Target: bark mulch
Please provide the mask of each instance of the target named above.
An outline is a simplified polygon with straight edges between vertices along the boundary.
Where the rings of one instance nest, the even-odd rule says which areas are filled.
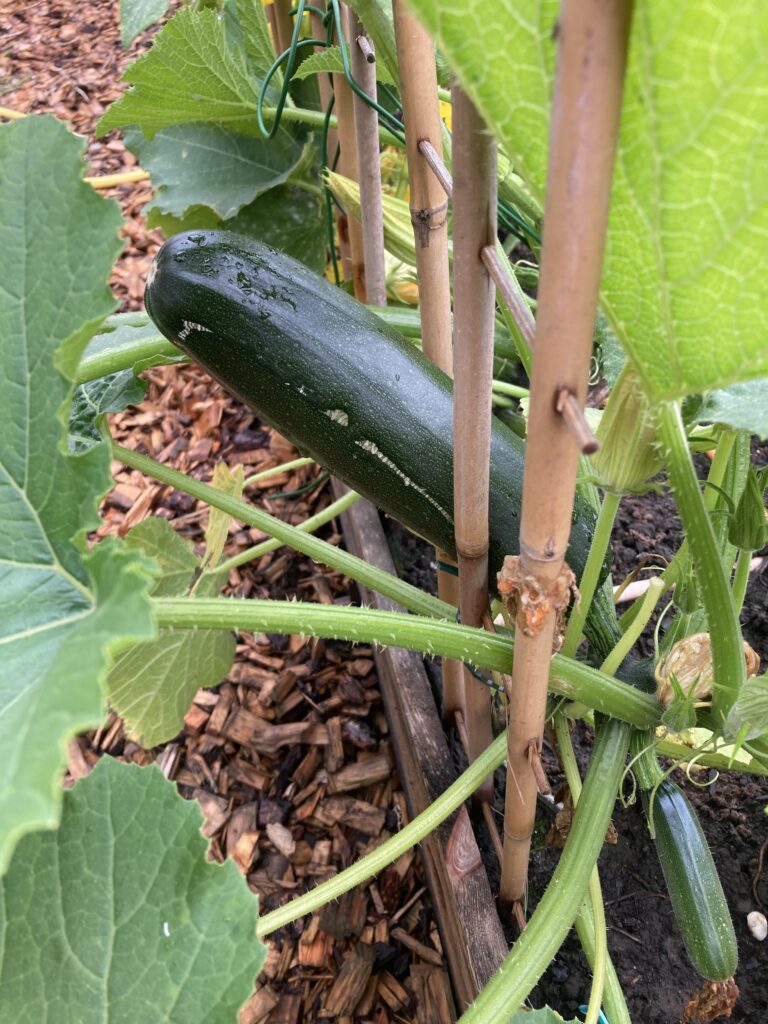
[[[75,784],[104,753],[143,765],[156,761],[184,796],[200,801],[213,860],[232,857],[267,911],[348,866],[405,824],[409,817],[395,766],[370,648],[269,634],[238,637],[236,660],[228,679],[216,688],[198,691],[178,736],[163,746],[146,751],[126,735],[121,720],[112,712],[100,728],[71,742],[66,786]],[[412,850],[366,886],[268,938],[269,953],[253,995],[241,1014],[241,1024],[292,1024],[313,1020],[442,1022],[456,1019],[440,942],[419,859]],[[139,38],[126,56],[120,45],[116,2],[100,0],[84,5],[65,0],[40,0],[0,12],[3,53],[0,57],[0,105],[25,113],[53,113],[85,138],[90,176],[135,169],[135,159],[114,135],[96,141],[94,127],[107,106],[123,92],[118,80],[125,66],[149,45],[152,31]],[[150,370],[146,402],[110,420],[116,440],[207,481],[217,460],[243,465],[248,476],[296,457],[296,450],[193,367]],[[194,500],[115,462],[115,487],[103,503],[101,535],[122,534],[147,516],[163,516],[200,549],[209,510]],[[349,580],[284,547],[231,572],[227,594],[341,604],[351,602]],[[163,237],[147,230],[141,212],[152,193],[148,182],[110,189],[123,206],[125,247],[110,282],[123,310],[140,308],[147,269]],[[271,477],[248,491],[249,500],[295,525],[333,501],[328,483],[315,465]],[[232,523],[225,554],[226,558],[265,538],[259,531]],[[333,521],[320,534],[332,543],[340,542],[340,525]],[[291,499],[274,496],[312,486]]]

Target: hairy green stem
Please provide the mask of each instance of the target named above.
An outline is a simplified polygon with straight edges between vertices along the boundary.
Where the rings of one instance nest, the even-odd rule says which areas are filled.
[[[695,758],[696,765],[701,767],[714,768],[720,771],[734,771],[763,777],[768,776],[768,768],[758,760],[754,759],[748,763],[741,761],[733,761],[730,756],[716,751],[712,752],[699,753],[684,744],[665,739],[659,739],[656,745],[656,752],[658,756],[669,758],[679,763],[686,763]]]
[[[279,908],[260,917],[257,926],[257,936],[263,937],[334,900],[356,886],[365,882],[421,841],[456,810],[503,761],[506,753],[506,734],[501,734],[489,746],[452,785],[406,826],[359,861],[309,892],[290,901]]]
[[[589,880],[589,912],[587,916],[592,922],[591,941],[584,950],[593,972],[593,978],[585,1024],[597,1024],[604,999],[612,1022],[618,1023],[622,1020],[629,1020],[628,1012],[622,991],[608,954],[605,914],[598,869],[596,865]],[[570,735],[567,717],[561,713],[554,715],[554,725],[561,761],[569,788],[574,809],[578,805],[582,784]],[[580,919],[583,915],[583,906],[576,920],[577,930],[581,938]]]
[[[317,636],[360,643],[402,647],[429,655],[453,658],[490,671],[510,672],[514,645],[512,636],[507,633],[492,633],[441,619],[352,607],[320,605],[307,602],[217,598],[153,598],[153,604],[158,624],[167,627],[224,629]],[[551,661],[550,689],[555,693],[640,727],[652,727],[659,722],[659,706],[655,698],[583,663],[557,655]]]
[[[592,872],[603,844],[624,767],[630,731],[626,725],[613,720],[603,724],[599,731],[592,758],[565,848],[539,905],[497,973],[460,1019],[460,1024],[507,1024],[552,960],[575,920],[585,895]]]
[[[281,115],[281,121],[288,123],[298,123],[313,126],[322,130],[326,122],[326,115],[324,111],[286,105],[283,109]],[[393,146],[399,149],[404,149],[404,142],[385,128],[382,124],[378,128],[380,142],[385,146]],[[264,106],[263,113],[265,121],[270,121],[275,115],[275,108]],[[331,115],[327,122],[330,129],[338,129],[338,122],[335,115]]]
[[[358,558],[277,519],[245,502],[224,493],[183,473],[161,464],[153,459],[112,443],[112,454],[115,459],[229,514],[234,518],[258,529],[311,558],[336,570],[363,584],[373,591],[388,597],[415,613],[431,617],[455,619],[456,611],[454,607],[387,573],[375,568]]]
[[[306,533],[312,533],[355,504],[360,499],[360,495],[353,491],[349,491],[321,511],[298,525],[296,529]],[[211,572],[219,573],[230,570],[278,549],[283,546],[283,542],[276,539],[261,542],[232,557],[216,566]]]
[[[696,568],[711,639],[714,676],[712,713],[719,724],[724,720],[736,699],[745,679],[745,662],[739,621],[705,501],[689,454],[686,435],[679,408],[676,403],[664,403],[657,409],[657,423],[671,485]]]
[[[570,615],[562,651],[565,656],[573,657],[580,643],[584,624],[592,602],[602,568],[605,554],[609,547],[613,525],[621,498],[618,494],[608,491],[604,496],[585,567],[579,584],[580,598]]]

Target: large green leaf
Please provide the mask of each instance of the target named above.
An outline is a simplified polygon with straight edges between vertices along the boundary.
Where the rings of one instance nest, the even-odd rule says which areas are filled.
[[[169,0],[120,0],[121,41],[124,49],[128,49],[135,38],[147,28],[156,23],[165,13],[169,5]]]
[[[203,121],[247,127],[254,125],[259,86],[249,73],[243,51],[228,46],[225,25],[214,10],[183,8],[156,35],[152,48],[129,67],[122,78],[134,86],[107,111],[97,127],[98,133],[105,133],[115,128],[137,125],[148,139],[160,129],[172,125]]]
[[[719,0],[703,4],[690,0],[671,6],[659,0],[636,4],[602,286],[604,308],[654,401],[768,375],[768,278],[763,267],[768,225],[768,9],[760,0],[736,4]],[[553,30],[559,7],[555,0],[485,0],[448,6],[435,0],[407,0],[436,37],[466,89],[539,199],[544,193],[554,53]]]
[[[235,640],[231,631],[203,629],[185,630],[162,629],[155,638],[129,647],[117,656],[109,671],[106,684],[109,703],[123,718],[128,733],[145,747],[152,747],[173,738],[183,726],[183,719],[198,688],[217,685],[229,672],[235,653]],[[191,544],[182,538],[164,518],[152,517],[135,526],[126,537],[127,544],[151,557],[161,567],[152,591],[153,596],[171,597],[186,594],[200,565]],[[225,580],[219,580],[213,575],[207,578],[214,584],[202,596],[217,596]]]
[[[743,383],[734,384],[727,388],[713,391],[705,397],[695,417],[695,422],[708,423],[720,423],[735,429],[747,430],[764,440],[768,439],[768,379],[760,379]]]
[[[64,441],[65,408],[72,391],[71,378],[87,338],[115,304],[105,283],[120,245],[116,236],[122,220],[116,203],[104,199],[82,182],[84,141],[71,135],[60,121],[48,116],[25,119],[0,129],[0,404],[4,412],[0,443],[0,705],[0,872],[6,867],[13,845],[25,831],[56,826],[62,796],[58,781],[68,740],[77,730],[97,723],[104,710],[101,685],[110,653],[127,638],[151,635],[145,559],[115,543],[99,545],[91,556],[83,556],[85,532],[98,527],[97,501],[110,485],[109,452],[102,443],[80,456],[67,456]],[[63,375],[53,367],[56,348]]]
[[[244,49],[251,71],[260,78],[264,78],[275,58],[275,54],[267,25],[264,7],[260,0],[235,0],[236,16],[242,33]],[[280,87],[282,80],[279,70],[273,77],[271,85]]]
[[[115,372],[78,386],[73,396],[70,412],[69,431],[69,446],[74,453],[81,453],[102,441],[102,424],[105,414],[111,412],[119,412],[131,405],[139,404],[145,396],[146,384],[136,376],[132,369]]]
[[[244,135],[218,125],[195,123],[163,128],[149,141],[138,132],[126,133],[126,144],[137,156],[142,166],[151,173],[155,195],[148,209],[158,208],[163,213],[181,217],[193,205],[207,205],[223,219],[230,218],[261,194],[287,181],[303,159],[303,145],[283,131],[270,140]]]
[[[0,1003],[3,1021],[19,1024],[161,1024],[233,1024],[265,956],[265,947],[256,939],[257,901],[232,861],[219,865],[207,861],[199,805],[181,799],[155,766],[142,769],[105,758],[65,796],[60,830],[26,837],[19,846],[4,884],[0,884]]]

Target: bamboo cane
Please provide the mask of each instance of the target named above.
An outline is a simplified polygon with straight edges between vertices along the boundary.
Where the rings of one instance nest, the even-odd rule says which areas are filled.
[[[459,580],[461,622],[480,628],[488,606],[488,502],[495,289],[481,258],[481,249],[496,242],[496,144],[474,105],[456,85],[452,91],[453,146],[454,348],[454,511]],[[468,755],[473,761],[492,740],[490,690],[465,669],[463,714],[468,738]],[[477,796],[490,800],[493,787],[488,780]]]
[[[386,306],[386,285],[380,161],[377,112],[356,93],[353,100],[359,181],[366,301],[371,305]],[[353,78],[363,91],[375,101],[377,97],[376,68],[375,62],[370,62],[359,41],[364,39],[372,55],[373,51],[362,24],[351,9],[347,9],[347,32],[350,43],[350,61]]]
[[[317,76],[319,93],[322,110],[327,111],[333,95],[330,74],[324,73]],[[310,11],[310,23],[313,37],[319,39],[325,38],[326,31],[322,17],[314,11]],[[332,161],[338,141],[336,129],[329,128],[327,136],[327,150]],[[313,6],[325,11],[326,5],[325,0],[316,0]],[[314,47],[314,53],[323,52],[323,47]]]
[[[392,0],[405,127],[411,215],[414,230],[423,352],[448,374],[453,375],[451,304],[448,251],[447,198],[426,162],[419,147],[426,140],[440,156],[442,149],[434,45],[427,31],[410,13],[401,0]],[[456,661],[444,660],[442,666],[444,710],[448,718],[463,707],[463,666]],[[454,575],[438,569],[437,584],[439,597],[458,606],[458,580]],[[450,562],[449,558],[444,552],[436,551],[438,562]]]
[[[519,565],[509,565],[509,586],[517,591],[516,645],[508,715],[508,772],[505,814],[501,899],[510,905],[523,900],[536,802],[535,776],[542,735],[551,655],[557,615],[568,587],[563,558],[568,543],[579,452],[576,442],[555,406],[562,391],[572,395],[583,409],[588,377],[624,75],[632,0],[564,0],[560,14],[559,47],[551,125],[549,168],[522,505]],[[545,600],[537,606],[527,603],[536,599],[537,591]]]
[[[276,32],[275,47],[277,54],[282,53],[290,46],[294,27],[293,19],[290,13],[293,5],[293,0],[274,0],[273,5]]]
[[[353,102],[352,91],[343,74],[335,72],[332,77],[335,100],[335,107],[340,154],[337,169],[345,177],[358,181],[358,173]],[[345,279],[352,279],[355,297],[362,302],[366,302],[362,232],[361,225],[353,216],[337,218],[341,256]],[[342,4],[342,25],[345,25],[346,9]]]

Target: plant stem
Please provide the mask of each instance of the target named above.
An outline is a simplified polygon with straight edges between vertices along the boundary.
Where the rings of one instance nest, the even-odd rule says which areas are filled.
[[[664,585],[658,578],[650,581],[649,587],[639,611],[620,639],[601,665],[601,671],[610,674],[614,673],[624,660],[642,633],[654,609],[664,590]]]
[[[604,907],[598,869],[596,865],[589,880],[589,896],[590,914],[593,927],[591,953],[588,957],[593,971],[593,979],[585,1024],[597,1024],[600,1011],[602,1005],[609,961]],[[582,788],[582,784],[570,735],[567,717],[561,713],[554,715],[554,725],[561,761],[569,788],[574,809],[577,807]],[[618,1016],[612,1012],[611,1019]]]
[[[291,123],[299,123],[322,129],[325,121],[325,113],[322,111],[285,105],[281,116],[282,122]],[[379,138],[382,145],[395,147],[399,149],[403,149],[403,142],[380,124],[379,129]],[[262,109],[265,122],[275,115],[275,108],[266,106]],[[331,115],[329,122],[331,128],[338,129],[338,120],[335,115]]]
[[[156,336],[145,337],[129,343],[124,343],[118,348],[106,348],[102,351],[96,349],[90,352],[87,349],[77,368],[76,384],[82,384],[116,372],[131,368],[138,363],[151,360],[153,365],[173,363],[188,363],[189,359],[178,347],[164,338],[158,330]]]
[[[657,410],[657,422],[670,481],[694,561],[711,638],[714,676],[712,712],[717,722],[724,721],[745,680],[745,662],[739,621],[707,508],[688,450],[686,434],[677,403],[662,403]]]
[[[507,1024],[551,961],[574,922],[587,889],[589,879],[603,844],[624,766],[629,739],[630,728],[616,721],[608,721],[600,728],[580,799],[565,848],[540,903],[498,972],[461,1018],[459,1024]]]
[[[238,520],[263,531],[316,561],[326,565],[366,585],[369,589],[389,597],[410,611],[432,617],[455,619],[454,607],[389,574],[369,565],[362,560],[277,519],[245,502],[228,495],[183,473],[163,465],[153,459],[112,443],[112,456],[123,463],[227,513]]]
[[[725,753],[711,752],[700,754],[688,746],[665,739],[657,740],[656,749],[658,756],[669,758],[681,763],[686,763],[695,757],[697,766],[710,767],[723,771],[734,771],[763,777],[768,776],[768,767],[764,766],[761,762],[754,759],[750,762],[734,761]]]
[[[314,463],[313,459],[306,457],[301,457],[259,472],[249,477],[244,481],[243,486],[244,490],[255,483],[279,474]]]
[[[505,752],[505,737],[502,733],[451,786],[399,832],[356,863],[304,895],[295,898],[279,908],[260,917],[257,926],[257,935],[261,938],[334,900],[356,886],[365,882],[421,841],[458,808],[487,776],[492,774],[503,761]]]
[[[749,578],[752,552],[743,549],[739,551],[732,587],[733,603],[738,616],[742,610]]]
[[[607,490],[604,497],[584,570],[579,584],[580,592],[580,600],[571,613],[568,623],[562,653],[566,656],[573,657],[580,643],[583,627],[593,599],[606,552],[610,544],[612,528],[621,498],[619,494]]]
[[[354,491],[349,491],[321,511],[298,525],[296,529],[306,533],[312,533],[355,504],[362,497]],[[278,549],[284,544],[281,540],[271,539],[260,543],[232,557],[216,566],[211,572],[216,574],[236,568],[246,563]]]
[[[454,658],[489,671],[509,672],[514,646],[513,636],[505,633],[494,633],[459,625],[451,620],[352,607],[318,605],[306,602],[219,598],[203,599],[181,598],[155,598],[153,602],[159,625],[184,629],[203,628],[298,634],[369,644],[374,643],[416,650],[428,655]],[[559,655],[552,658],[550,688],[555,693],[642,728],[654,727],[660,721],[659,706],[654,697],[582,663]]]

